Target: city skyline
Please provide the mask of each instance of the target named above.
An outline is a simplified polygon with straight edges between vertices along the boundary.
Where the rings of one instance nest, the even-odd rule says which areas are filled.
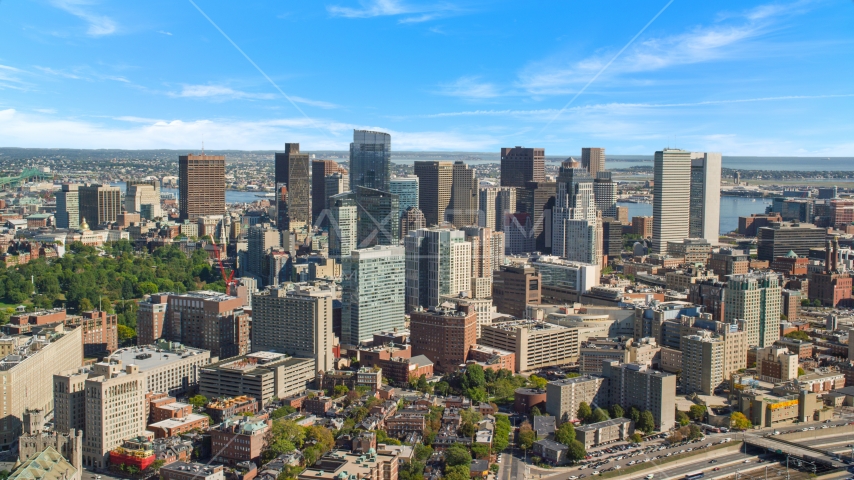
[[[434,4],[391,0],[279,6],[255,5],[240,9],[201,2],[125,5],[57,0],[45,3],[3,4],[1,40],[18,47],[0,57],[0,145],[24,147],[110,148],[186,148],[204,143],[211,149],[280,149],[285,141],[301,142],[309,149],[347,150],[352,129],[380,130],[395,136],[395,150],[496,151],[511,144],[538,147],[553,155],[576,155],[582,146],[604,145],[610,154],[648,154],[668,144],[694,151],[718,151],[733,155],[853,155],[854,144],[844,139],[854,95],[847,84],[852,46],[847,27],[854,16],[852,4],[815,1],[727,3],[699,6],[677,1],[626,5],[527,5],[523,11],[510,2]],[[280,43],[270,32],[282,30],[312,41]],[[364,51],[376,51],[379,68],[361,68]],[[322,39],[302,32],[320,27],[328,33]],[[807,128],[794,118],[810,118]]]

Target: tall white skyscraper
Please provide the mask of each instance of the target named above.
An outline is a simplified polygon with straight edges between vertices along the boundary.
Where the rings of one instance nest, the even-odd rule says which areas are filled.
[[[329,226],[329,257],[340,263],[344,257],[350,255],[351,251],[356,249],[358,240],[357,225],[358,215],[356,203],[349,192],[339,194],[329,197],[328,202],[329,206],[327,222]]]
[[[499,187],[484,187],[479,189],[478,226],[495,230],[496,227],[497,213],[497,202]]]
[[[420,306],[426,308],[438,306],[442,295],[456,295],[462,292],[469,293],[471,278],[471,243],[467,242],[464,231],[445,228],[429,228],[410,232],[404,241],[406,256],[406,310],[411,311]]]
[[[405,328],[404,297],[405,275],[405,252],[403,247],[395,246],[376,246],[371,248],[355,250],[343,260],[342,305],[342,344],[355,345],[372,339],[374,333]]]
[[[585,169],[579,168],[577,162],[565,161],[559,171],[553,217],[554,225],[552,232],[552,254],[574,261],[601,264],[601,217],[597,214],[594,196],[593,179]]]
[[[80,223],[79,200],[78,184],[62,184],[61,190],[56,193],[56,219],[58,228],[73,229],[79,228]]]
[[[720,153],[706,153],[691,152],[690,212],[689,233],[691,238],[703,238],[713,245],[719,243],[721,166],[722,158]]]
[[[665,254],[667,250],[667,241],[680,242],[689,236],[690,196],[691,174],[691,152],[679,149],[665,149],[655,153],[654,161],[653,214],[653,226],[652,249],[654,253]]]

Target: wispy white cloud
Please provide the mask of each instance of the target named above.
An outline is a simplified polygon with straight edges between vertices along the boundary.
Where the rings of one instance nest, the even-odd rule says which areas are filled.
[[[502,95],[497,86],[493,83],[480,81],[480,77],[474,76],[464,76],[451,83],[441,85],[437,93],[442,95],[473,99],[485,99],[498,97]]]
[[[158,30],[157,33],[168,36],[172,36],[173,34],[170,32],[162,30]]]
[[[694,26],[676,34],[648,38],[633,45],[602,75],[602,80],[618,78],[622,80],[633,73],[650,72],[676,66],[696,64],[735,58],[746,58],[753,54],[750,46],[758,46],[757,39],[776,29],[776,23],[782,16],[803,13],[811,2],[799,1],[792,3],[782,4],[778,3],[763,5],[744,12],[721,14],[717,20],[705,25]],[[518,87],[534,95],[561,95],[574,93],[604,66],[614,53],[605,51],[589,57],[569,62],[564,59],[553,57],[535,62],[523,68],[516,83]]]
[[[291,99],[295,102],[320,108],[327,109],[332,109],[339,108],[339,105],[334,104],[334,103],[317,100],[308,99],[303,97],[295,96],[291,96]]]
[[[181,92],[169,92],[169,96],[188,98],[207,98],[220,101],[232,99],[274,99],[277,95],[270,93],[254,93],[235,90],[229,87],[218,85],[183,85]]]
[[[686,108],[762,102],[775,102],[805,100],[813,100],[837,98],[854,98],[854,93],[849,94],[797,95],[714,100],[692,102],[670,103],[607,103],[580,105],[568,108],[567,111],[580,112],[589,112],[596,111],[616,114],[627,113],[636,113],[641,110],[649,109]],[[529,117],[533,120],[540,121],[548,121],[547,117],[556,113],[558,109],[552,108],[548,109],[503,109],[473,110],[419,115],[418,118],[469,117],[510,117]]]
[[[33,66],[33,68],[46,74],[58,77],[73,79],[82,79],[79,75],[61,70],[59,70],[49,67],[37,66]]]
[[[54,6],[63,10],[79,18],[88,23],[87,34],[94,37],[109,35],[117,32],[118,27],[115,21],[108,16],[92,13],[89,8],[93,2],[86,0],[50,0]]]
[[[57,110],[56,109],[44,108],[37,108],[33,110],[38,113],[47,114],[56,114]]]
[[[369,18],[391,16],[401,16],[398,22],[404,24],[425,22],[460,12],[461,8],[449,3],[440,3],[420,5],[405,3],[399,0],[360,0],[358,8],[339,6],[327,6],[328,13],[333,16],[348,18]]]
[[[283,118],[259,121],[247,121],[227,119],[175,120],[153,119],[133,116],[115,117],[119,124],[103,123],[25,113],[10,108],[0,111],[0,145],[27,147],[112,148],[144,149],[151,148],[186,148],[204,141],[207,147],[217,149],[242,149],[249,150],[282,148],[278,139],[299,137],[306,150],[345,150],[351,142],[353,129],[370,129],[386,131],[392,134],[397,148],[403,150],[435,150],[437,145],[448,150],[481,151],[494,148],[499,142],[492,135],[453,131],[398,131],[375,125],[362,125],[315,119],[311,121],[304,118]],[[328,136],[318,132],[315,123],[332,135]],[[50,131],[51,135],[45,136],[44,131]]]

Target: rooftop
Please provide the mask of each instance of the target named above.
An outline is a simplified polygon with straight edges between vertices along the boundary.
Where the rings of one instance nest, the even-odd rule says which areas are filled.
[[[207,354],[209,356],[209,351],[190,347],[186,347],[180,344],[169,342],[160,342],[153,345],[131,347],[120,349],[110,355],[109,360],[120,360],[124,365],[132,364],[137,365],[142,372],[153,369],[179,361],[186,358]]]
[[[548,382],[548,385],[563,386],[594,381],[602,381],[604,378],[588,375],[577,376],[579,377],[567,378]]]
[[[627,418],[616,418],[600,422],[576,427],[576,430],[587,431],[594,431],[601,428],[612,426],[619,425],[631,422],[631,420]]]

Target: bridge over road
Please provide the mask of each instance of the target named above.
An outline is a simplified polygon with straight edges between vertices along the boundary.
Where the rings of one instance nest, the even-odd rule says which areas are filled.
[[[831,452],[777,438],[773,436],[768,436],[744,435],[744,442],[750,446],[766,449],[767,451],[779,454],[784,454],[810,462],[816,463],[832,469],[842,468],[846,468],[847,465],[840,461],[836,455]]]

